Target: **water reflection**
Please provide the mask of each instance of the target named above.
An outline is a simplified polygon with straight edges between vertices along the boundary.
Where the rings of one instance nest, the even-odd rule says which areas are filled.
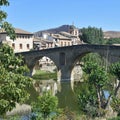
[[[66,107],[73,111],[77,111],[78,109],[77,104],[77,100],[76,96],[74,92],[74,82],[69,82],[71,81],[67,82],[57,82],[53,80],[42,80],[38,81],[34,81],[34,87],[37,92],[39,92],[39,96],[40,95],[45,91],[51,90],[53,95],[56,95],[58,97],[59,105],[58,107],[61,108],[66,108]]]
[[[57,92],[59,87],[57,87],[57,82],[56,82],[53,80],[41,80],[39,81],[34,81],[33,85],[35,89],[39,94],[39,95],[43,95],[41,94],[45,91],[47,91],[51,90],[53,95],[55,95]]]
[[[59,101],[58,107],[61,108],[67,108],[72,111],[78,111],[77,99],[75,94],[74,91],[74,87],[75,89],[73,82],[71,85],[71,82],[57,82],[53,80],[38,80],[40,81],[36,80],[38,81],[34,81],[33,86],[28,90],[30,94],[30,99],[26,102],[26,106],[28,104],[29,106],[32,102],[36,102],[38,96],[41,95],[42,95],[43,92],[47,90],[51,90],[53,95],[56,95],[58,98],[58,103]],[[30,116],[30,109],[29,107],[29,112],[28,114],[28,109],[26,107],[24,108],[20,106],[19,105],[19,109],[17,108],[14,109],[17,111],[12,114],[12,110],[9,115],[14,115],[14,113],[17,113],[19,115],[25,115],[21,117],[25,118],[23,117],[28,117],[29,114]],[[71,87],[72,85],[73,87],[73,88]],[[25,110],[26,108],[26,112]]]
[[[61,85],[61,91],[57,92],[56,96],[58,97],[59,103],[59,107],[62,108],[67,108],[72,111],[78,111],[77,103],[77,99],[75,94],[71,86],[71,82],[61,82],[60,87]]]

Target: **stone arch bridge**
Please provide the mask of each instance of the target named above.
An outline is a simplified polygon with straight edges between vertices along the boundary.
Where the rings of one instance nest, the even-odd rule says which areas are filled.
[[[55,64],[57,68],[58,74],[57,72],[58,80],[61,81],[68,81],[72,80],[72,76],[71,74],[72,70],[78,59],[78,58],[80,59],[84,56],[89,53],[97,53],[101,56],[105,58],[111,63],[115,62],[120,60],[120,46],[115,46],[101,45],[83,44],[82,45],[78,45],[62,47],[53,48],[41,50],[31,51],[27,52],[17,53],[15,54],[20,54],[24,56],[25,61],[27,65],[30,70],[30,74],[31,76],[36,62],[42,58],[44,56],[45,56],[51,59]]]

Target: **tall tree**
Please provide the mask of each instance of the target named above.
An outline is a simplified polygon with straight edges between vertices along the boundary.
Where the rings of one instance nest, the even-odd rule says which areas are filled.
[[[5,115],[6,112],[12,110],[16,105],[16,103],[21,103],[25,101],[29,96],[29,95],[26,90],[26,87],[30,87],[28,86],[33,82],[31,81],[33,80],[26,76],[24,76],[25,74],[28,70],[26,66],[23,61],[22,57],[20,56],[15,56],[15,55],[12,48],[11,48],[6,44],[0,44],[0,115]],[[0,0],[0,30],[3,31],[7,32],[7,33],[10,37],[10,38],[14,40],[16,36],[15,33],[14,29],[11,24],[4,20],[7,18],[7,13],[2,10],[2,6],[9,6],[9,4],[10,4],[8,0]]]
[[[15,55],[12,48],[11,48],[6,44],[1,44],[0,47],[0,115],[6,115],[4,114],[8,111],[11,111],[16,105],[16,103],[21,103],[25,101],[29,96],[29,95],[26,90],[26,87],[29,87],[32,82],[32,79],[26,76],[24,76],[27,71],[28,73],[28,70],[26,66],[23,61],[21,56],[15,56]]]
[[[82,28],[81,31],[82,35],[81,33],[80,38],[83,42],[91,44],[103,44],[104,43],[103,36],[103,32],[101,28],[100,29],[98,28],[89,26],[88,28]]]

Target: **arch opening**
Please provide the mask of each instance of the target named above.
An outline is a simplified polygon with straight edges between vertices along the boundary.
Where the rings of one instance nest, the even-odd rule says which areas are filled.
[[[109,64],[105,57],[100,54],[96,52],[88,52],[80,55],[79,55],[75,58],[73,63],[71,67],[71,75],[72,81],[83,81],[83,72],[82,67],[84,63],[85,65],[85,62],[90,61],[96,62],[98,64],[102,66],[105,66],[107,71],[108,64]]]
[[[36,60],[34,68],[33,67],[34,71],[33,78],[35,79],[39,79],[41,80],[44,79],[42,80],[46,79],[46,80],[54,78],[52,79],[56,80],[57,78],[57,67],[54,62],[54,61],[49,58],[50,57],[43,56],[41,57],[40,58]]]

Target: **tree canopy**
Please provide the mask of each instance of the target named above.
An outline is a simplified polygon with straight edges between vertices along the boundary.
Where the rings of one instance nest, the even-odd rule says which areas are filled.
[[[78,100],[79,106],[81,111],[87,115],[92,117],[101,116],[105,115],[106,113],[105,112],[109,105],[110,108],[110,104],[115,112],[116,111],[120,116],[120,106],[119,108],[120,102],[119,90],[120,88],[120,63],[119,61],[108,66],[108,70],[106,72],[105,67],[106,66],[101,65],[101,62],[97,62],[95,59],[95,57],[90,54],[90,56],[85,56],[85,59],[83,59],[84,64],[82,64],[82,68],[84,72],[83,76],[84,80],[83,86],[81,85],[80,89],[77,94],[78,94]]]
[[[104,43],[103,36],[103,32],[101,28],[100,29],[98,28],[89,26],[88,28],[82,28],[81,31],[82,35],[81,33],[80,38],[83,42],[91,44],[103,44]]]
[[[52,95],[51,92],[52,91],[44,91],[42,95],[38,97],[37,102],[32,104],[32,110],[33,112],[38,114],[42,114],[42,116],[44,119],[48,117],[49,117],[52,112],[57,112],[58,101],[57,97]],[[37,116],[38,118],[40,117],[38,116]]]
[[[16,37],[14,29],[11,24],[10,24],[6,21],[5,21],[7,17],[7,13],[1,9],[3,5],[4,6],[9,6],[10,4],[8,0],[0,0],[0,26],[1,30],[2,30],[6,31],[7,35],[9,35],[12,40],[13,38],[13,41]]]
[[[120,38],[111,38],[106,40],[106,44],[111,44],[109,45],[116,44],[120,44]]]
[[[6,44],[1,44],[0,47],[0,115],[4,115],[7,111],[11,111],[16,105],[16,103],[21,103],[25,101],[29,96],[29,95],[26,90],[26,87],[29,87],[32,82],[32,79],[26,76],[24,76],[26,72],[28,72],[27,66],[24,63],[21,56],[15,56],[15,55],[12,48],[11,48]]]

